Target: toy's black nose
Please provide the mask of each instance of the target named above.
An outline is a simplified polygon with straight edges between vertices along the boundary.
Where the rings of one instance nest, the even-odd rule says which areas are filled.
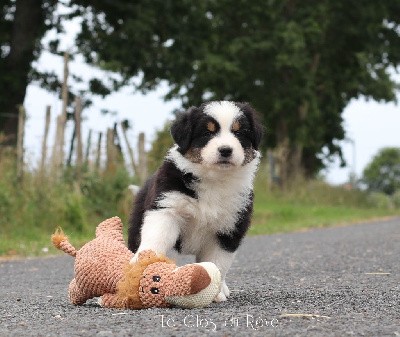
[[[219,154],[220,152],[221,157],[227,158],[231,156],[233,151],[234,150],[230,147],[228,146],[222,146],[218,148]]]

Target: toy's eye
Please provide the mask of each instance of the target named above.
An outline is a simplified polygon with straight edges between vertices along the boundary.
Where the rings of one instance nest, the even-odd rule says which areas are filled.
[[[159,289],[155,287],[154,287],[150,289],[151,293],[154,294],[159,294]]]
[[[157,276],[153,276],[153,281],[155,282],[159,282],[161,278],[160,276],[156,275]]]

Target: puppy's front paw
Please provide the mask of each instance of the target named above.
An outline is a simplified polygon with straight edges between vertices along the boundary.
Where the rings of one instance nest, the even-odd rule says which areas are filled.
[[[227,298],[223,292],[222,291],[214,298],[214,302],[222,302],[227,301]]]
[[[221,286],[221,290],[219,294],[215,297],[214,302],[222,302],[227,301],[227,299],[230,295],[230,291],[228,287],[227,286],[225,281],[222,281]]]
[[[225,296],[227,299],[230,295],[230,291],[225,281],[223,281],[221,287],[221,293],[222,291]]]

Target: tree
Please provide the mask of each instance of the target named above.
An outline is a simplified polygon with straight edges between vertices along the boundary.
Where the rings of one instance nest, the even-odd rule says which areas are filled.
[[[60,26],[55,10],[58,0],[43,0],[39,1],[23,0],[0,0],[0,7],[2,11],[0,18],[0,86],[2,90],[0,94],[0,133],[3,133],[6,138],[5,144],[12,145],[16,145],[16,139],[18,123],[18,105],[22,104],[25,96],[27,84],[32,80],[34,75],[32,71],[31,64],[39,55],[41,48],[40,41],[47,30]]]
[[[362,180],[367,186],[368,190],[382,192],[389,195],[393,195],[396,191],[400,191],[400,148],[389,148],[391,147],[381,149],[364,170]]]
[[[378,100],[394,100],[396,87],[387,70],[400,64],[400,48],[399,25],[400,2],[367,0],[310,1],[284,0],[279,1],[215,0],[189,1],[153,0],[150,7],[145,0],[132,2],[87,0],[83,2],[75,1],[83,15],[82,31],[77,40],[78,46],[88,62],[121,73],[125,79],[140,75],[136,88],[143,91],[154,89],[163,79],[169,82],[170,90],[165,99],[180,97],[184,106],[197,105],[205,100],[225,99],[251,102],[262,114],[267,130],[266,140],[269,147],[275,148],[279,158],[282,180],[286,182],[299,172],[311,177],[323,167],[325,159],[338,155],[342,158],[339,142],[345,138],[341,113],[350,100],[361,95]]]
[[[100,0],[63,0],[70,9],[70,13],[61,17],[52,13],[56,0],[40,0],[41,5],[30,9],[27,0],[2,0],[3,15],[0,20],[1,63],[0,74],[7,74],[0,84],[17,92],[0,101],[0,111],[15,114],[14,106],[22,101],[26,84],[35,78],[47,87],[57,86],[57,79],[50,75],[36,74],[29,66],[40,50],[39,41],[45,30],[53,26],[61,29],[60,21],[77,16],[81,17],[82,29],[76,40],[78,48],[88,63],[121,74],[120,79],[112,78],[108,84],[94,78],[90,83],[90,91],[105,95],[126,83],[143,92],[155,89],[162,80],[169,82],[170,90],[165,99],[180,97],[183,107],[197,105],[206,100],[225,99],[251,102],[262,114],[267,130],[266,145],[275,149],[279,159],[281,178],[284,183],[300,172],[311,177],[322,168],[326,160],[336,155],[343,159],[339,143],[345,136],[341,113],[351,99],[363,95],[368,98],[389,101],[395,99],[396,83],[390,78],[388,70],[400,64],[399,1],[351,0],[322,0],[317,2],[309,0],[239,0],[234,2],[230,0],[137,0],[133,2]],[[12,38],[14,30],[24,37],[27,33],[30,54],[23,66],[11,67],[9,60],[17,45]],[[18,6],[39,12],[28,19],[31,24],[21,28],[17,21]],[[6,117],[0,123],[0,130],[12,134],[15,130],[13,121]],[[50,43],[51,50],[58,53],[56,40]]]
[[[69,0],[0,0],[0,86],[1,90],[0,95],[0,134],[3,134],[1,145],[16,146],[18,122],[18,106],[23,103],[27,87],[30,83],[37,83],[44,88],[50,91],[57,92],[61,97],[61,81],[54,72],[40,72],[33,66],[33,62],[38,59],[44,49],[56,55],[61,55],[65,52],[59,49],[59,38],[63,31],[63,23],[76,15],[72,9],[61,15],[58,6],[64,6],[64,12],[71,5]],[[110,94],[111,90],[98,80],[92,79],[86,92],[102,95]],[[49,30],[56,32],[56,37],[45,45],[42,43],[42,39]],[[69,97],[69,106],[74,102],[75,94],[70,90]],[[78,82],[82,79],[73,74],[73,78]],[[90,104],[90,100],[85,98],[84,105]],[[118,88],[110,86],[114,89]]]

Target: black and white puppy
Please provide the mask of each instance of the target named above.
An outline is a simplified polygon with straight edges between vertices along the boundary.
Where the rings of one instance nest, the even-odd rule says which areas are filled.
[[[199,108],[193,107],[178,116],[171,128],[171,133],[176,144],[169,151],[161,167],[146,183],[137,195],[130,222],[128,246],[134,253],[147,249],[151,249],[159,253],[166,254],[172,247],[185,254],[195,254],[197,262],[212,261],[219,267],[222,277],[222,288],[215,301],[225,301],[230,294],[225,282],[225,277],[237,250],[250,224],[253,207],[253,181],[261,156],[258,150],[262,134],[262,127],[253,108],[249,104],[226,101],[216,101],[202,104]]]

